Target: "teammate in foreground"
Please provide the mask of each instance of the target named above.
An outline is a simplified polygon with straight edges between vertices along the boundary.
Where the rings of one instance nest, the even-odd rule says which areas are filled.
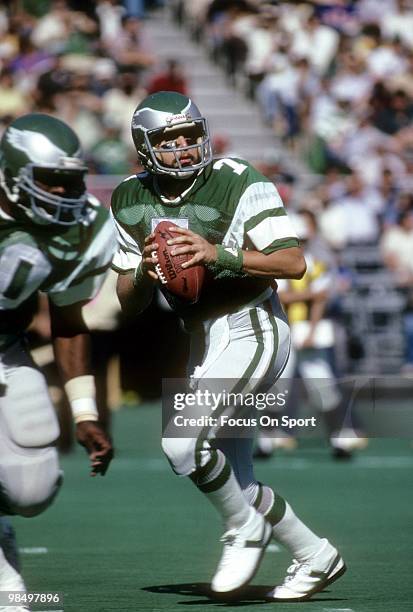
[[[233,379],[254,391],[264,377],[276,378],[285,366],[289,352],[289,328],[276,294],[270,286],[274,278],[301,278],[307,267],[276,188],[245,161],[233,158],[213,160],[207,123],[191,99],[176,93],[160,92],[146,98],[137,108],[132,118],[132,134],[139,158],[146,171],[128,178],[117,187],[112,198],[112,211],[119,233],[120,249],[114,260],[114,267],[119,271],[118,294],[125,311],[135,314],[150,302],[156,282],[153,230],[159,221],[167,219],[181,224],[172,254],[189,253],[193,256],[187,266],[204,263],[212,278],[197,304],[183,307],[172,300],[191,335],[191,360],[189,372],[197,389],[207,389],[211,379]],[[252,439],[222,439],[211,444],[212,431],[204,429],[198,438],[163,438],[163,448],[176,474],[189,477],[217,509],[225,525],[223,554],[211,584],[215,593],[233,593],[248,583],[257,570],[265,548],[272,536],[290,550],[294,559],[284,582],[268,595],[275,600],[300,601],[321,590],[345,572],[345,565],[336,549],[325,539],[319,538],[298,519],[287,502],[269,487],[256,482],[252,466]],[[206,347],[205,354],[199,358],[201,345]]]
[[[34,364],[27,349],[24,333],[36,308],[38,290],[48,294],[55,355],[73,412],[78,441],[87,449],[91,463],[91,475],[105,474],[112,457],[111,442],[99,424],[94,397],[94,381],[88,366],[88,335],[81,316],[81,305],[92,298],[98,290],[110,265],[116,242],[112,224],[107,211],[87,195],[84,181],[87,169],[80,155],[80,143],[72,129],[60,120],[41,114],[30,114],[15,120],[5,131],[0,144],[0,515],[18,515],[32,517],[42,512],[51,504],[59,489],[62,477],[54,444],[59,434],[58,424],[44,377]],[[9,562],[14,564],[7,519],[0,519],[0,591],[19,591],[25,589],[22,578]],[[17,611],[29,609],[24,607],[9,608]]]

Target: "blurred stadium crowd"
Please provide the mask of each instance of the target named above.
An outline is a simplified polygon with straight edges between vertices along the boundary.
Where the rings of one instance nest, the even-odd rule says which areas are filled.
[[[93,175],[127,175],[136,167],[136,154],[130,137],[130,118],[136,106],[148,92],[169,89],[191,94],[183,67],[174,58],[180,50],[171,50],[171,59],[165,67],[156,55],[156,50],[147,34],[144,20],[156,8],[169,9],[174,19],[205,47],[212,60],[228,74],[228,84],[241,90],[260,107],[264,125],[298,159],[306,161],[305,197],[301,196],[297,205],[297,193],[303,193],[302,171],[284,167],[282,157],[275,153],[254,161],[263,173],[274,178],[286,203],[293,208],[306,208],[316,215],[321,239],[330,252],[344,254],[339,286],[345,293],[353,281],[344,256],[359,251],[361,259],[378,252],[379,261],[375,261],[378,269],[384,262],[390,277],[381,276],[384,288],[400,296],[398,310],[404,324],[405,368],[413,369],[413,0],[319,0],[314,2],[264,2],[259,0],[10,0],[0,4],[0,133],[14,117],[29,111],[47,112],[68,122],[79,133]],[[222,137],[216,133],[216,149],[222,144]],[[354,304],[356,315],[361,301]]]
[[[251,0],[178,0],[178,19],[191,30],[193,37],[205,45],[214,61],[221,64],[231,82],[259,105],[264,121],[278,139],[304,160],[313,177],[313,182],[305,184],[305,196],[297,189],[301,171],[283,173],[282,155],[274,156],[270,163],[257,163],[261,170],[275,177],[284,199],[291,207],[306,208],[316,214],[321,238],[339,257],[344,272],[342,290],[353,294],[347,302],[347,321],[357,345],[353,355],[385,353],[389,356],[386,364],[369,359],[365,371],[399,372],[397,352],[404,352],[402,371],[411,373],[413,366],[413,263],[413,200],[412,196],[413,140],[413,76],[413,1],[406,0],[318,0],[311,2],[262,2]],[[382,307],[383,300],[389,299],[389,309]],[[390,273],[381,274],[383,263]],[[368,272],[360,278],[359,271]]]

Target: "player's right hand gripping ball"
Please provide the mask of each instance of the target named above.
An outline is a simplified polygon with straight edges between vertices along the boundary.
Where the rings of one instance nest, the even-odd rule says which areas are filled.
[[[155,270],[162,285],[162,289],[167,289],[171,294],[188,303],[195,303],[199,298],[204,280],[205,270],[204,266],[198,265],[186,269],[182,268],[182,264],[188,261],[193,256],[190,254],[185,254],[172,256],[170,251],[174,248],[168,245],[167,241],[176,237],[176,234],[168,229],[177,225],[169,221],[162,221],[155,227],[155,242],[160,246],[156,252],[157,260]]]

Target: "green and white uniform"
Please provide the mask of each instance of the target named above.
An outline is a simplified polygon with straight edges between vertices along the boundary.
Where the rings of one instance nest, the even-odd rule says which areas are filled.
[[[201,235],[210,243],[255,250],[268,254],[281,249],[298,246],[298,240],[275,186],[244,160],[229,158],[216,160],[201,172],[187,191],[174,201],[170,201],[161,196],[156,187],[156,178],[148,173],[130,177],[120,184],[113,193],[111,209],[119,234],[120,247],[112,266],[121,273],[133,271],[141,262],[144,239],[162,219],[172,220]],[[206,349],[201,360],[192,360],[190,371],[193,381],[201,388],[210,378],[253,379],[251,390],[265,377],[276,378],[286,363],[289,351],[289,328],[277,297],[270,286],[271,280],[212,268],[198,303],[184,308],[177,308],[191,334],[191,355],[199,354],[199,345],[204,342]],[[204,447],[205,453],[196,457],[195,440],[190,446],[187,441],[168,438],[164,440],[164,448],[176,473],[187,475],[208,461],[209,446]]]
[[[113,262],[114,269],[121,273],[133,271],[139,265],[145,238],[162,219],[171,220],[201,235],[212,244],[222,244],[228,247],[250,248],[267,254],[285,248],[298,245],[297,236],[287,216],[275,186],[245,161],[230,158],[217,160],[198,175],[190,189],[174,201],[169,201],[158,194],[152,175],[147,173],[130,177],[120,184],[113,193],[111,208],[119,234],[120,248]],[[249,303],[271,295],[270,280],[232,272],[212,270],[199,301],[180,312],[188,326],[238,310]]]
[[[275,378],[287,362],[289,347],[289,329],[278,299],[271,289],[271,281],[242,273],[242,250],[252,250],[267,254],[298,245],[297,237],[287,218],[276,188],[243,160],[230,158],[213,160],[207,122],[194,102],[186,96],[173,92],[158,92],[146,97],[137,107],[132,118],[132,135],[139,160],[149,173],[131,177],[120,185],[113,194],[112,210],[121,240],[120,250],[115,258],[115,269],[124,273],[134,271],[141,261],[145,238],[161,219],[174,221],[203,236],[210,243],[219,245],[217,262],[208,271],[199,302],[183,308],[174,300],[170,300],[191,332],[192,356],[189,370],[192,375],[192,388],[209,389],[220,379],[225,379],[224,386],[231,387],[234,378],[236,392],[251,391]],[[321,540],[296,518],[288,504],[269,487],[256,482],[252,465],[252,440],[243,438],[223,439],[210,442],[216,432],[208,426],[191,434],[191,438],[172,438],[170,421],[164,433],[163,448],[175,472],[180,475],[187,475],[217,510],[225,526],[223,554],[211,583],[212,590],[219,593],[230,592],[245,586],[256,572],[269,537],[268,523],[272,524],[274,537],[289,548],[295,560],[306,560],[321,547]],[[157,188],[160,175],[174,180],[193,179],[192,185],[173,202],[166,200]],[[143,277],[138,269],[135,279],[136,291]],[[203,357],[197,357],[201,343],[206,347]],[[187,163],[188,154],[192,156],[192,164]],[[237,406],[230,408],[236,416]]]
[[[38,291],[45,292],[56,306],[65,306],[88,300],[94,297],[103,281],[116,247],[116,239],[108,212],[97,203],[90,203],[88,225],[80,223],[69,227],[37,226],[16,220],[0,209],[0,513],[19,513],[29,515],[37,513],[47,505],[56,492],[60,476],[55,448],[51,446],[59,434],[55,413],[49,397],[44,377],[34,364],[26,348],[24,334],[35,308]]]

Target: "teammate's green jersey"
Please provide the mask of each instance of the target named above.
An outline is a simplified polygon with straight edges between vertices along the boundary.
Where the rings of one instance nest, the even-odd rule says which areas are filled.
[[[103,281],[105,272],[110,266],[113,255],[116,249],[116,238],[112,222],[107,211],[97,203],[92,203],[90,223],[88,226],[81,224],[64,228],[55,226],[37,226],[16,220],[0,210],[0,344],[5,335],[10,335],[22,332],[29,321],[30,304],[39,291],[45,292],[57,306],[64,306],[93,298]]]
[[[298,245],[297,236],[287,216],[279,195],[274,185],[244,160],[227,158],[216,160],[197,176],[190,188],[173,201],[165,199],[157,189],[155,177],[148,173],[131,176],[121,183],[113,192],[111,209],[119,235],[119,249],[113,261],[113,268],[122,274],[135,270],[141,261],[145,237],[150,234],[161,220],[170,220],[199,234],[211,243],[256,250],[266,254]],[[198,303],[190,306],[182,313],[185,318],[209,318],[218,314],[234,311],[258,297],[269,285],[272,280],[250,276],[244,273],[237,275],[212,270]]]

